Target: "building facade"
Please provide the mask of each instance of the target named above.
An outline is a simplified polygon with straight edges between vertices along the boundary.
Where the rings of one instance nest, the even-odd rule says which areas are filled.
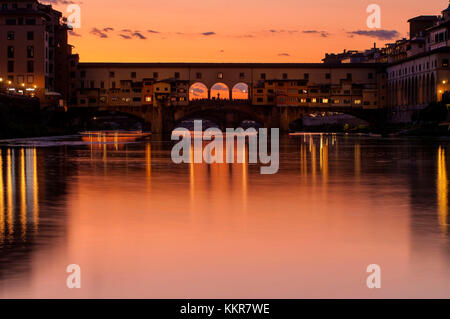
[[[333,66],[320,63],[314,64],[244,64],[228,63],[222,64],[176,63],[80,63],[78,69],[79,88],[77,96],[77,107],[104,107],[121,105],[135,107],[142,105],[153,106],[184,106],[196,100],[192,87],[200,83],[207,91],[208,99],[233,99],[233,90],[238,86],[244,86],[248,102],[255,105],[297,106],[314,107],[325,106],[375,108],[384,107],[386,102],[384,65],[380,64],[350,64]],[[215,85],[220,85],[225,92],[219,97],[212,96],[211,92]],[[244,102],[239,98],[239,102]]]
[[[11,93],[35,96],[39,97],[43,106],[61,101],[67,101],[73,96],[76,89],[70,82],[70,72],[76,72],[78,57],[72,54],[72,47],[68,44],[67,35],[68,27],[63,21],[61,12],[56,11],[49,5],[44,5],[35,0],[0,0],[0,77],[4,89]]]

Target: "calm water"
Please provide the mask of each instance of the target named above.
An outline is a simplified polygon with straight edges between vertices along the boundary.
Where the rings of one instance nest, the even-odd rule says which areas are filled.
[[[192,164],[174,165],[170,158],[171,143],[158,141],[124,144],[90,145],[72,140],[36,140],[21,146],[1,147],[0,202],[0,297],[63,298],[228,298],[443,297],[450,298],[450,253],[448,183],[450,142],[443,140],[384,139],[350,136],[302,135],[281,138],[280,172],[273,176],[260,176],[258,165],[236,164]],[[366,288],[366,267],[378,263],[382,269],[382,288],[374,291]],[[66,267],[70,264],[79,264],[82,272],[82,289],[66,289]]]

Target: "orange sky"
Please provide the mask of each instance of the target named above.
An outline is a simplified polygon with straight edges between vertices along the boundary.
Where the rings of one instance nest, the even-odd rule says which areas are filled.
[[[438,14],[448,5],[446,0],[432,0],[425,2],[421,0],[382,0],[374,1],[348,0],[344,1],[328,0],[307,1],[297,0],[251,0],[229,1],[207,0],[184,1],[180,0],[162,1],[134,0],[91,0],[81,3],[81,29],[75,29],[76,35],[70,36],[70,42],[75,45],[75,51],[81,55],[81,62],[125,62],[129,61],[142,62],[319,62],[326,52],[339,52],[345,49],[363,49],[371,47],[375,41],[379,46],[392,41],[361,35],[350,35],[355,31],[368,31],[366,20],[368,16],[366,9],[369,4],[376,3],[381,7],[382,30],[397,31],[399,35],[394,38],[406,37],[408,32],[407,19],[422,14]],[[57,9],[66,12],[66,5],[55,5]],[[62,0],[53,0],[48,2],[62,2]],[[107,27],[115,30],[105,31]]]

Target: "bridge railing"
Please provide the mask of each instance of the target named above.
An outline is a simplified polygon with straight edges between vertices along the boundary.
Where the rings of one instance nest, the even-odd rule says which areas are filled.
[[[196,100],[191,100],[189,101],[189,105],[200,105],[211,106],[215,105],[219,106],[230,105],[241,105],[245,104],[250,105],[252,104],[251,100],[247,99],[230,99],[232,100],[226,99],[194,99]]]

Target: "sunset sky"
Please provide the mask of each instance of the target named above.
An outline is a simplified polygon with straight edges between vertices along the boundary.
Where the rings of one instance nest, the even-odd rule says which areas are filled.
[[[79,2],[81,9],[81,28],[74,30],[70,37],[70,41],[75,47],[75,52],[80,54],[81,62],[301,62],[320,62],[326,52],[339,52],[345,49],[364,49],[372,47],[374,42],[381,46],[396,39],[408,36],[408,18],[424,14],[439,14],[449,3],[444,0],[379,0],[375,1],[347,0],[343,1],[329,0],[306,1],[300,0],[245,0],[235,1],[201,0],[187,1],[177,0],[165,1],[143,0],[86,0]],[[366,7],[373,2],[381,6],[381,29],[368,29],[366,22],[368,15]],[[41,2],[50,3],[65,14],[68,0],[52,0]]]

